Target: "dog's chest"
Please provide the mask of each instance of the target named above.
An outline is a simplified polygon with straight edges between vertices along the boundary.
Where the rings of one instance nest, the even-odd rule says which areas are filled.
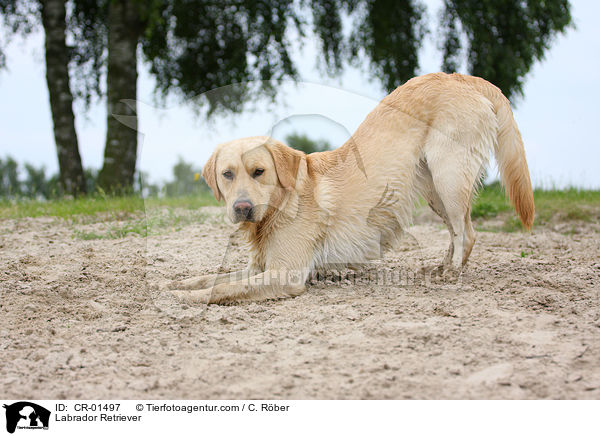
[[[313,258],[313,268],[318,269],[334,266],[365,263],[370,260],[376,259],[381,256],[381,243],[380,232],[375,228],[369,226],[365,220],[358,217],[340,221],[326,226],[322,229],[321,237],[316,241]]]

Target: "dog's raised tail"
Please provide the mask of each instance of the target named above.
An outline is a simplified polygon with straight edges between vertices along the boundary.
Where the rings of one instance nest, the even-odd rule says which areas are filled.
[[[495,149],[495,154],[498,165],[502,183],[515,210],[525,228],[530,229],[533,224],[535,212],[533,192],[521,134],[514,119],[508,100],[502,95],[503,104],[496,106],[499,125],[498,140]]]
[[[507,98],[503,94],[499,88],[480,78],[471,78],[472,82],[492,103],[496,110],[499,130],[494,152],[498,165],[502,183],[508,195],[509,199],[525,228],[530,229],[533,224],[535,212],[533,192],[522,139]]]

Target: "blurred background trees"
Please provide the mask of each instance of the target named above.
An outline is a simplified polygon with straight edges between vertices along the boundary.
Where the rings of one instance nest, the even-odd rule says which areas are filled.
[[[508,98],[522,95],[524,79],[536,61],[542,60],[557,33],[564,31],[572,22],[569,2],[565,0],[536,1],[532,0],[444,0],[442,20],[443,37],[441,43],[443,50],[443,69],[447,72],[455,71],[460,61],[461,54],[466,54],[468,71],[472,74],[484,78],[499,87]],[[465,41],[464,47],[460,40],[463,36]]]
[[[60,197],[63,193],[60,188],[58,174],[47,175],[44,167],[37,168],[26,162],[22,167],[10,156],[0,160],[0,199],[16,200],[25,198],[29,199],[46,200]],[[169,180],[152,183],[148,181],[148,175],[143,172],[137,172],[130,193],[147,197],[183,197],[204,193],[209,194],[210,190],[200,175],[202,170],[193,164],[186,162],[180,157],[172,169],[172,176]],[[88,193],[106,195],[97,184],[99,172],[91,169],[85,169],[86,188]]]
[[[200,191],[208,192],[208,187],[200,176],[201,172],[201,169],[183,161],[181,157],[179,157],[178,161],[174,166],[172,170],[173,178],[165,184],[162,190],[166,196],[173,197],[191,195],[199,192]]]
[[[246,102],[262,97],[274,97],[282,79],[300,79],[291,53],[294,47],[291,33],[301,39],[317,37],[321,62],[331,74],[338,74],[348,65],[363,65],[389,91],[415,75],[419,67],[418,56],[424,35],[429,31],[423,2],[418,0],[119,0],[0,0],[0,11],[7,36],[17,34],[26,35],[38,27],[44,30],[46,38],[46,70],[60,173],[57,191],[77,195],[98,187],[109,193],[126,193],[134,189],[137,157],[137,68],[144,63],[156,81],[156,95],[163,101],[171,94],[208,114],[241,112]],[[468,71],[492,81],[509,97],[522,93],[523,80],[535,62],[543,58],[555,35],[564,31],[571,23],[570,6],[568,0],[443,0],[443,12],[433,27],[441,29],[438,42],[443,53],[443,70],[454,72],[465,58]],[[93,184],[88,183],[81,165],[74,123],[73,101],[81,101],[85,107],[96,98],[107,99],[107,131],[103,166]],[[6,64],[0,45],[0,68]],[[227,93],[215,90],[228,85]],[[343,23],[352,23],[346,30]]]
[[[308,154],[316,152],[320,152],[330,150],[332,149],[330,144],[326,140],[318,139],[313,139],[302,133],[295,132],[290,134],[285,137],[285,143],[289,146],[296,149],[304,152]]]
[[[20,196],[22,191],[21,185],[19,180],[18,167],[18,163],[10,157],[5,158],[7,159],[0,159],[0,196],[5,197],[12,198]]]

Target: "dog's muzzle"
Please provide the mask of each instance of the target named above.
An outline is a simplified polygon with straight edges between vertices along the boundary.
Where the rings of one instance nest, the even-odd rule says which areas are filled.
[[[253,213],[254,207],[251,201],[242,199],[236,201],[233,205],[234,214],[235,214],[236,221],[254,221]]]

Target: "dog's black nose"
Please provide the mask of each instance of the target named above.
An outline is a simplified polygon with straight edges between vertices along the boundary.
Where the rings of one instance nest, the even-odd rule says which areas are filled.
[[[248,200],[237,200],[233,205],[234,212],[235,212],[237,216],[247,219],[251,217],[253,207],[252,203]]]

